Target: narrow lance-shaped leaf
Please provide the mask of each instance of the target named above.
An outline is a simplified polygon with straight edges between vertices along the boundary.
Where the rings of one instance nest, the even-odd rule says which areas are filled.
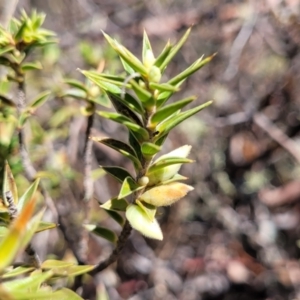
[[[124,198],[130,195],[135,192],[144,188],[145,187],[141,186],[135,182],[132,178],[133,177],[127,177],[124,181],[121,187],[118,197],[118,199]]]
[[[107,173],[114,177],[115,178],[120,182],[122,183],[127,177],[131,177],[133,178],[129,172],[125,169],[120,167],[110,166],[102,166],[103,170]]]
[[[17,206],[19,211],[21,211],[26,204],[30,201],[36,192],[39,184],[40,180],[38,177],[30,186],[20,198]]]
[[[16,255],[21,249],[22,241],[26,232],[28,229],[28,225],[35,208],[36,202],[35,198],[32,198],[17,217],[9,228],[9,230],[4,238],[0,241],[0,271],[10,264],[14,259]],[[32,235],[35,233],[33,231]]]
[[[139,160],[136,155],[136,154],[132,147],[127,144],[117,140],[109,138],[99,138],[93,137],[92,139],[97,142],[99,142],[117,151],[123,155],[131,160],[137,168],[141,167],[141,165]]]
[[[154,63],[154,65],[160,68],[160,70],[162,70],[161,66],[166,58],[169,54],[173,47],[170,43],[170,42],[169,40],[159,56],[156,59]]]
[[[133,204],[130,204],[127,209],[126,212],[126,217],[133,229],[137,230],[138,231],[147,237],[155,239],[162,240],[163,239],[163,235],[160,227],[156,219],[152,220],[149,219],[149,218],[143,209],[137,205]]]
[[[173,85],[166,83],[159,83],[151,82],[150,81],[149,86],[152,90],[157,90],[161,92],[175,92],[179,91],[179,88]]]
[[[173,47],[167,56],[159,67],[162,72],[165,68],[176,54],[177,54],[180,49],[186,41],[190,33],[191,29],[190,27],[183,36],[175,46],[173,46]]]
[[[112,210],[105,210],[107,214],[121,226],[123,226],[125,222],[123,217],[116,211]]]
[[[172,103],[161,108],[154,113],[151,118],[151,123],[153,123],[153,125],[157,125],[159,123],[163,121],[174,113],[190,103],[196,99],[196,97],[192,96],[182,100]]]
[[[23,63],[21,67],[22,70],[24,71],[37,70],[41,70],[43,68],[41,63],[38,61],[35,62]]]
[[[143,64],[127,49],[109,36],[103,32],[104,35],[106,39],[111,46],[127,64],[133,69],[137,72],[141,73],[141,74],[145,75],[147,74],[147,70]]]
[[[87,224],[83,226],[89,231],[113,243],[115,243],[117,239],[117,238],[116,234],[112,231],[104,227],[102,227],[95,225],[91,224]]]
[[[146,142],[142,144],[141,149],[142,152],[145,157],[149,156],[149,157],[154,155],[160,151],[161,149],[161,147],[155,144],[148,142]]]
[[[117,101],[128,107],[128,108],[137,113],[143,115],[144,113],[144,109],[139,101],[134,97],[127,93],[126,93],[123,95],[119,94],[115,94],[108,92],[107,93],[107,94],[110,100],[112,99],[111,96],[111,94],[114,98],[114,101]]]
[[[64,82],[75,88],[79,89],[86,92],[88,91],[85,85],[81,82],[77,80],[73,79],[67,79],[65,80],[64,81]]]
[[[96,111],[98,112],[96,113],[105,118],[112,120],[125,126],[135,134],[139,141],[143,141],[149,139],[149,136],[148,131],[139,125],[132,122],[132,120],[118,113],[114,113],[101,111]]]
[[[100,205],[100,207],[106,210],[112,210],[121,211],[125,211],[128,205],[127,201],[123,198],[119,199],[117,198],[113,198],[103,203],[105,204]]]
[[[107,92],[107,94],[116,110],[116,111],[125,116],[129,118],[133,121],[140,126],[144,126],[143,125],[141,121],[137,115],[127,106],[123,103],[122,99],[117,96],[114,94]]]
[[[141,101],[144,107],[150,107],[154,105],[155,104],[154,99],[151,93],[147,90],[139,85],[135,80],[131,80],[130,83],[132,86],[132,88],[138,97]]]
[[[14,101],[10,99],[3,95],[0,95],[0,105],[2,101],[2,103],[5,103],[3,104],[11,107],[15,107],[16,106],[14,102],[12,102]]]
[[[14,202],[16,205],[18,202],[18,193],[16,184],[11,170],[9,165],[7,161],[5,161],[5,165],[3,183],[3,198],[6,205],[7,207],[8,205],[8,203],[6,198],[6,194],[7,192],[11,192]]]
[[[145,30],[144,29],[143,39],[142,56],[144,66],[147,68],[151,67],[155,61],[154,55],[152,49],[148,36]]]
[[[41,93],[37,96],[37,97],[33,99],[31,103],[30,103],[28,107],[29,107],[31,112],[33,112],[40,106],[45,103],[47,99],[51,92],[50,91],[46,91]]]
[[[188,118],[205,108],[209,106],[212,102],[213,101],[208,101],[208,102],[189,110],[185,112],[180,113],[180,114],[175,116],[169,120],[157,126],[157,130],[159,131],[159,134],[157,135],[155,140],[157,140],[161,137],[168,133],[169,133],[169,131]]]
[[[203,59],[203,56],[196,61],[189,67],[187,69],[176,76],[169,81],[168,80],[168,84],[173,85],[175,85],[181,82],[194,73],[211,61],[216,54],[215,54],[211,56],[206,58],[207,59]]]

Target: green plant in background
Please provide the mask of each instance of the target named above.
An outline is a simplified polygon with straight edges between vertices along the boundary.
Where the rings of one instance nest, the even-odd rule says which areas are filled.
[[[28,61],[28,55],[35,49],[55,42],[54,33],[41,28],[45,16],[34,12],[29,16],[23,12],[20,20],[12,19],[8,29],[0,28],[0,64],[8,67],[7,82],[16,85],[17,91],[16,102],[7,96],[7,84],[0,84],[0,144],[6,151],[0,150],[0,155],[4,158],[10,160],[18,145],[22,165],[26,178],[31,184],[22,197],[18,198],[16,184],[9,165],[5,164],[3,182],[3,198],[0,207],[0,283],[5,279],[9,281],[0,284],[0,298],[11,299],[51,299],[54,295],[62,299],[82,299],[70,290],[51,288],[54,279],[74,276],[86,273],[93,275],[101,271],[117,259],[133,228],[150,238],[162,240],[163,235],[156,218],[157,207],[170,205],[185,196],[193,187],[180,182],[187,178],[178,173],[182,164],[193,162],[188,157],[192,146],[185,145],[157,158],[170,131],[182,122],[211,104],[210,101],[187,110],[182,110],[197,98],[193,96],[174,102],[168,102],[186,79],[210,61],[214,57],[200,58],[184,71],[169,80],[162,82],[163,74],[171,60],[178,52],[189,36],[190,28],[176,45],[171,45],[169,41],[159,56],[155,58],[147,34],[144,32],[142,58],[142,62],[122,45],[104,33],[105,38],[121,59],[125,72],[120,75],[101,73],[103,70],[91,71],[81,71],[88,79],[85,84],[71,78],[65,81],[72,88],[63,92],[62,96],[82,100],[87,104],[80,112],[87,117],[87,128],[85,133],[84,156],[84,203],[91,201],[93,194],[93,183],[91,170],[92,142],[99,142],[117,151],[133,162],[134,174],[119,166],[105,166],[101,168],[120,182],[121,187],[114,197],[100,206],[123,227],[119,237],[109,229],[89,222],[88,213],[89,206],[86,205],[84,229],[115,243],[115,248],[107,259],[95,266],[84,265],[85,261],[77,253],[77,248],[72,250],[80,266],[63,261],[51,260],[40,262],[31,244],[31,239],[35,232],[54,228],[55,224],[41,221],[44,209],[40,209],[34,215],[35,207],[42,202],[37,199],[44,198],[57,215],[59,221],[59,212],[44,185],[38,180],[41,173],[36,171],[26,150],[24,126],[30,117],[48,98],[50,91],[43,92],[27,104],[25,88],[26,73],[31,70],[41,69],[41,63]],[[124,125],[128,131],[128,138],[126,142],[110,138],[100,138],[90,135],[96,115]],[[17,254],[24,250],[32,259],[31,263],[14,266],[13,262]],[[98,105],[109,107],[108,98],[117,112],[99,110]],[[17,130],[17,141],[13,136]],[[25,277],[15,279],[20,274]],[[62,122],[61,115],[59,119],[60,126]],[[63,232],[67,239],[67,233]]]

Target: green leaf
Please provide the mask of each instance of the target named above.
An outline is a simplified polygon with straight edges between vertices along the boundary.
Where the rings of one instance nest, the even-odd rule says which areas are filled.
[[[152,51],[152,48],[147,34],[145,30],[144,29],[143,36],[143,43],[142,52],[143,62],[145,61],[146,53],[148,50]]]
[[[65,79],[64,82],[73,87],[77,89],[79,89],[87,93],[88,91],[88,90],[85,85],[81,82],[77,80],[73,79]]]
[[[70,262],[63,261],[59,260],[47,260],[43,262],[41,266],[42,269],[49,269],[66,268],[74,265],[74,263]]]
[[[114,40],[108,35],[103,32],[104,35],[106,39],[111,46],[119,55],[131,68],[137,72],[138,72],[143,75],[145,75],[147,74],[147,70],[140,60],[135,57],[130,51],[120,44],[115,40]]]
[[[111,94],[108,92],[108,96],[110,99],[110,95],[112,95],[114,96],[114,100],[119,102],[126,106],[133,111],[134,111],[139,114],[143,115],[144,113],[144,109],[141,104],[137,99],[130,95],[131,94],[125,93],[124,95],[118,94]]]
[[[144,156],[149,157],[151,157],[158,153],[161,149],[161,147],[149,142],[144,142],[141,147],[141,150]]]
[[[40,106],[45,103],[47,99],[51,92],[50,91],[46,91],[41,93],[37,96],[37,97],[33,99],[31,103],[30,103],[28,107],[30,108],[31,113],[34,111]]]
[[[4,279],[6,279],[18,276],[25,274],[34,270],[34,267],[25,267],[19,266],[21,267],[17,267],[11,270],[10,270],[1,276]]]
[[[2,101],[4,104],[5,105],[12,107],[15,107],[16,106],[14,102],[12,102],[14,101],[10,99],[3,95],[0,95],[0,102],[1,100],[0,105]]]
[[[36,62],[25,63],[24,62],[21,66],[22,71],[39,70],[43,69],[42,64],[38,61],[34,61]]]
[[[119,199],[117,198],[113,198],[104,203],[105,204],[100,205],[100,207],[106,210],[112,210],[121,211],[125,211],[128,205],[127,201],[123,198]]]
[[[156,141],[160,138],[166,134],[167,134],[175,127],[186,119],[190,117],[198,112],[212,104],[212,101],[208,101],[208,102],[189,110],[185,112],[179,113],[181,114],[176,115],[170,119],[163,123],[158,125],[156,129],[160,132],[159,133],[155,138]]]
[[[176,85],[181,82],[182,82],[188,77],[194,73],[205,65],[211,61],[216,54],[213,55],[203,60],[203,56],[196,61],[189,67],[185,70],[170,80],[168,82],[169,85]]]
[[[192,160],[187,158],[177,157],[170,157],[168,158],[156,161],[154,164],[149,167],[147,174],[154,172],[171,165],[175,164],[190,163],[195,162]]]
[[[105,118],[112,120],[125,126],[135,134],[139,141],[143,141],[149,139],[149,136],[148,131],[139,125],[132,122],[129,118],[122,115],[118,113],[114,113],[101,111],[96,111],[98,112],[96,113]]]
[[[136,168],[140,168],[141,166],[141,164],[138,158],[137,157],[135,152],[133,148],[127,144],[117,140],[109,138],[92,138],[93,140],[103,144],[117,151],[123,155],[131,160],[134,164]]]
[[[9,206],[6,198],[6,194],[7,192],[11,192],[13,199],[14,202],[17,206],[18,200],[18,194],[17,187],[15,182],[14,177],[11,170],[9,165],[7,161],[5,161],[4,175],[3,180],[3,199],[6,206]]]
[[[135,192],[144,188],[145,187],[141,186],[135,182],[132,178],[133,177],[127,177],[124,181],[121,187],[118,197],[118,199],[124,198],[130,195]]]
[[[3,238],[0,243],[0,269],[1,271],[6,267],[11,264],[18,252],[22,249],[23,243],[23,239],[25,235],[28,230],[28,226],[31,224],[30,219],[33,213],[35,206],[36,202],[34,197],[24,208],[11,225],[7,233]]]
[[[53,276],[53,272],[52,271],[48,271],[44,273],[40,273],[30,274],[32,275],[24,278],[18,279],[17,279],[3,283],[4,288],[5,287],[7,291],[12,293],[13,295],[14,291],[16,291],[25,290],[25,291],[38,289],[42,283],[43,283]]]
[[[156,219],[150,220],[148,216],[143,209],[139,206],[134,204],[130,204],[127,208],[126,213],[126,217],[133,229],[134,229],[138,231],[147,237],[155,239],[161,240],[163,239],[163,235],[160,227]]]
[[[160,68],[161,71],[163,71],[172,59],[177,53],[186,41],[190,33],[191,29],[190,27],[183,36],[175,46],[173,46],[171,50],[162,63],[159,68]]]
[[[156,126],[159,123],[163,121],[174,113],[190,103],[196,99],[196,97],[192,96],[190,97],[189,97],[171,104],[165,106],[157,110],[152,116],[150,122],[154,125]]]
[[[52,229],[57,227],[57,224],[54,223],[41,221],[38,226],[38,227],[35,232],[36,233],[47,230]]]
[[[139,160],[142,161],[143,157],[142,158],[141,146],[139,142],[138,141],[138,136],[137,138],[133,132],[129,130],[129,142],[130,146],[134,149]]]
[[[129,74],[130,74],[130,75],[135,73],[135,70],[132,68],[131,67],[124,59],[123,60],[121,56],[120,58],[121,62],[125,71]]]
[[[36,192],[39,184],[40,180],[38,177],[30,186],[20,198],[17,206],[19,211],[21,211],[26,204],[30,201]]]
[[[113,243],[115,243],[117,240],[117,235],[112,231],[104,227],[97,226],[92,224],[87,224],[83,226],[89,231]]]
[[[123,103],[126,102],[116,95],[109,92],[107,92],[107,94],[112,103],[115,108],[117,112],[124,116],[129,118],[133,121],[140,126],[144,126],[143,125],[141,121],[137,115],[133,112],[133,110]]]
[[[121,226],[125,225],[124,224],[124,219],[118,212],[111,210],[105,210],[107,214]]]
[[[162,65],[169,54],[173,47],[170,43],[170,42],[169,40],[159,56],[156,59],[154,65],[160,68],[160,70],[162,70],[161,65]]]
[[[149,219],[150,221],[154,221],[157,210],[157,207],[154,206],[150,204],[143,201],[137,200],[136,199],[136,204],[143,210]]]
[[[179,91],[179,88],[175,86],[165,83],[159,83],[151,82],[150,81],[149,86],[152,90],[157,90],[161,92],[175,92]]]
[[[70,89],[69,89],[63,92],[60,96],[63,97],[69,97],[78,99],[83,100],[87,98],[87,93],[84,91],[80,89],[74,88]]]
[[[110,166],[101,166],[105,172],[111,175],[115,178],[120,182],[122,183],[127,177],[131,177],[133,178],[129,172],[125,169],[120,167]]]
[[[168,184],[176,181],[186,180],[189,178],[184,176],[183,176],[179,174],[175,174],[172,178],[165,181],[161,182],[162,185]]]
[[[2,47],[4,48],[0,49],[0,56],[1,56],[7,53],[11,52],[16,48],[13,46],[5,46],[7,47]]]
[[[151,107],[155,104],[154,99],[151,93],[145,89],[140,86],[136,81],[132,79],[130,82],[132,88],[142,103],[144,107]]]

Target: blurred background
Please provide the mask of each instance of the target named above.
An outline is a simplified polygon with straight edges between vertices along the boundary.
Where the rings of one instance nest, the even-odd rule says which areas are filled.
[[[206,1],[188,0],[143,1],[139,0],[43,0],[0,0],[0,22],[4,25],[11,14],[18,16],[23,7],[28,13],[34,8],[47,15],[44,27],[57,32],[59,44],[48,46],[43,52],[35,54],[42,62],[44,69],[31,74],[27,79],[28,98],[46,89],[51,89],[55,96],[39,109],[27,129],[27,143],[31,157],[38,170],[54,174],[47,182],[48,189],[63,218],[61,226],[67,230],[69,237],[66,242],[59,229],[39,234],[35,240],[35,245],[42,259],[52,256],[69,258],[83,237],[88,240],[87,263],[95,263],[104,258],[112,251],[112,244],[102,239],[88,236],[79,229],[82,218],[81,200],[83,196],[82,158],[85,126],[85,118],[78,113],[79,101],[58,96],[66,87],[62,80],[71,77],[84,80],[76,68],[87,69],[102,66],[109,72],[119,72],[121,66],[115,54],[104,40],[101,30],[116,38],[140,58],[143,29],[147,31],[155,54],[159,53],[169,38],[174,43],[182,36],[189,26],[194,25],[189,40],[167,69],[165,78],[177,74],[202,55],[218,54],[213,61],[185,82],[177,99],[192,95],[198,95],[197,105],[213,98],[213,105],[185,122],[169,136],[164,151],[168,151],[185,144],[193,145],[191,156],[196,162],[183,167],[182,172],[196,189],[184,199],[158,212],[165,239],[161,242],[145,239],[134,231],[118,262],[91,280],[87,279],[81,291],[86,299],[95,299],[95,289],[106,291],[110,299],[250,300],[257,299],[279,300],[300,299],[300,50],[300,2],[296,0],[235,1],[217,0]],[[90,219],[119,232],[120,228],[97,206],[116,194],[117,184],[98,170],[98,165],[122,165],[128,169],[129,163],[119,155],[102,146],[94,145],[95,193]],[[114,123],[97,118],[94,135],[126,139],[126,131]],[[18,150],[0,154],[9,158],[21,190],[29,186],[23,175]],[[50,209],[45,216],[51,221],[52,217]],[[11,88],[7,91],[13,95],[15,89]]]

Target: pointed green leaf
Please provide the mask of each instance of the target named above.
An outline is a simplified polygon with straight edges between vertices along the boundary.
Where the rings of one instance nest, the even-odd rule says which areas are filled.
[[[178,164],[186,163],[190,163],[195,162],[192,160],[187,158],[177,157],[171,157],[167,158],[157,161],[152,165],[150,167],[148,170],[147,175],[149,172],[149,174],[156,171],[171,165]]]
[[[4,279],[6,279],[19,276],[25,274],[34,270],[34,267],[25,267],[19,266],[21,267],[17,267],[7,272],[1,276]]]
[[[159,83],[151,82],[150,81],[149,86],[152,90],[157,90],[161,92],[175,92],[179,91],[179,88],[175,86],[165,83]]]
[[[121,98],[114,94],[107,92],[107,94],[112,103],[115,108],[117,112],[124,116],[129,118],[133,121],[140,126],[144,126],[143,125],[141,121],[137,115],[127,106],[124,103],[125,101],[121,99]]]
[[[24,245],[23,240],[25,235],[28,230],[30,223],[30,219],[33,213],[36,202],[34,197],[24,208],[11,225],[7,233],[3,238],[0,243],[0,270],[2,270],[10,264],[13,260],[17,253],[21,250],[23,245]]]
[[[161,65],[162,65],[169,54],[173,47],[172,46],[170,43],[170,42],[169,40],[159,56],[156,59],[154,65],[160,68],[160,70],[162,70]]]
[[[173,78],[169,81],[168,80],[168,84],[173,85],[175,85],[184,80],[191,75],[204,66],[211,61],[216,54],[213,55],[203,60],[203,56],[196,61],[189,67],[185,70]]]
[[[51,270],[43,273],[39,273],[31,274],[31,276],[30,276],[23,278],[5,282],[3,285],[7,290],[8,291],[12,293],[17,290],[18,291],[23,290],[27,291],[28,290],[35,290],[39,288],[42,283],[43,283],[53,276],[53,272]]]
[[[14,46],[5,46],[7,47],[2,47],[4,48],[0,49],[0,56],[1,56],[7,53],[11,52],[15,49]]]
[[[26,204],[30,201],[36,192],[39,184],[40,180],[38,177],[30,186],[21,197],[20,196],[19,202],[17,206],[19,211],[21,211]]]
[[[131,68],[137,72],[141,73],[141,74],[145,75],[147,74],[147,70],[140,60],[135,57],[130,51],[120,44],[115,40],[114,40],[109,36],[103,32],[104,35],[106,39],[111,46],[119,55]]]
[[[3,180],[3,198],[6,205],[7,207],[8,205],[8,203],[6,198],[6,194],[7,192],[11,192],[13,199],[14,203],[17,204],[18,202],[18,194],[17,187],[15,182],[14,177],[11,170],[9,165],[7,161],[5,161],[4,175]]]
[[[22,71],[39,70],[43,69],[42,64],[38,61],[35,62],[23,63],[21,66]]]
[[[77,89],[79,89],[85,92],[89,91],[88,90],[85,85],[81,82],[77,80],[73,79],[65,79],[64,82],[69,85]]]
[[[63,92],[60,96],[63,97],[69,97],[78,99],[83,100],[87,98],[87,93],[84,91],[80,89],[74,88],[70,89],[69,89]]]
[[[123,198],[119,199],[117,198],[113,198],[104,203],[105,204],[100,205],[101,208],[108,210],[125,211],[128,205],[127,201]]]
[[[148,131],[142,127],[137,124],[133,123],[132,120],[118,113],[114,113],[101,111],[96,111],[98,112],[96,113],[105,118],[112,120],[125,126],[130,130],[134,132],[135,136],[137,136],[140,141],[147,140],[149,137]]]
[[[186,41],[190,33],[191,29],[190,27],[183,36],[176,45],[174,45],[169,53],[160,66],[160,70],[163,71],[172,59],[177,53]]]
[[[5,105],[12,107],[15,107],[16,106],[14,102],[12,102],[14,101],[10,99],[3,95],[0,95],[0,105],[1,103],[1,102]]]
[[[189,178],[184,176],[183,176],[179,174],[175,174],[172,178],[165,181],[161,182],[162,185],[168,184],[174,182],[183,180],[187,180]]]
[[[54,223],[41,221],[38,226],[38,227],[35,232],[36,233],[47,230],[52,229],[57,227],[57,224]]]
[[[117,235],[112,231],[104,227],[102,227],[95,225],[91,224],[87,224],[83,226],[89,231],[113,243],[115,243],[117,240]]]
[[[152,220],[149,219],[149,218],[143,209],[139,206],[134,204],[130,204],[127,208],[126,213],[126,217],[133,229],[137,230],[138,231],[147,237],[155,239],[162,240],[163,239],[163,235],[160,227],[156,219]]]
[[[157,130],[159,131],[159,134],[157,135],[155,140],[157,140],[161,137],[168,133],[170,133],[168,132],[186,119],[190,117],[198,112],[212,104],[212,101],[208,101],[208,102],[189,110],[185,112],[183,112],[177,115],[165,122],[157,126]]]
[[[132,68],[131,67],[124,59],[123,60],[121,56],[120,58],[121,62],[125,71],[129,74],[130,74],[130,75],[135,73],[135,70]]]
[[[138,141],[138,136],[137,138],[133,132],[129,130],[129,142],[130,146],[134,149],[137,156],[140,161],[142,161],[143,157],[142,158],[141,146],[139,142]]]
[[[107,214],[121,226],[123,226],[125,222],[123,217],[117,212],[112,210],[105,210]]]
[[[40,106],[45,103],[47,99],[51,92],[50,91],[46,91],[41,93],[36,97],[36,98],[32,100],[33,101],[29,104],[28,108],[29,107],[31,112],[35,111],[35,109],[36,109]]]
[[[182,108],[190,103],[196,99],[196,97],[192,96],[182,100],[172,103],[161,108],[154,113],[151,118],[151,123],[155,125],[163,121],[171,115]]]
[[[135,152],[132,147],[127,144],[117,140],[109,138],[92,138],[93,140],[101,143],[117,151],[123,155],[131,160],[134,164],[136,168],[140,168],[141,166],[141,164],[138,158],[137,157]]]
[[[66,268],[74,265],[74,263],[70,262],[63,261],[59,260],[49,260],[51,259],[44,261],[41,266],[42,269],[49,269]]]
[[[131,80],[130,83],[132,86],[132,88],[142,103],[144,107],[150,107],[154,105],[155,104],[154,99],[151,93],[145,89],[140,86],[135,80]]]
[[[142,59],[143,63],[146,68],[149,68],[154,64],[155,60],[151,45],[149,39],[145,30],[144,29],[143,40],[142,55]]]
[[[131,177],[133,178],[129,172],[125,169],[120,167],[108,166],[102,166],[103,170],[107,173],[111,175],[115,178],[120,182],[122,183],[127,177]]]
[[[150,221],[154,221],[157,210],[157,207],[154,206],[148,203],[138,200],[136,200],[137,205],[143,210],[149,219]]]
[[[149,156],[153,156],[158,153],[161,149],[161,147],[149,142],[144,142],[141,147],[141,150],[144,156],[149,157]]]
[[[127,177],[124,181],[121,187],[118,197],[118,199],[124,198],[130,195],[135,192],[144,188],[145,187],[141,186],[135,182],[132,178],[133,177]]]

